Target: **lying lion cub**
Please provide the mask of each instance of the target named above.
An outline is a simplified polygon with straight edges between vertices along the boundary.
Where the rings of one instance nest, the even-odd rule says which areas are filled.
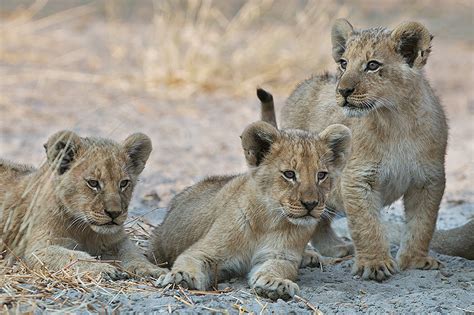
[[[100,275],[114,279],[124,274],[111,264],[95,262],[93,256],[99,256],[103,259],[119,260],[125,270],[137,276],[153,276],[157,277],[165,271],[148,262],[138,249],[127,237],[123,225],[127,217],[127,210],[138,176],[142,171],[152,149],[151,141],[147,136],[139,133],[129,136],[121,145],[110,140],[97,138],[82,138],[69,131],[62,131],[51,136],[45,146],[47,157],[46,163],[37,169],[0,160],[0,250],[7,253],[7,257],[22,257],[31,268],[43,266],[51,270],[59,270],[65,267],[71,268],[94,275]]]
[[[249,285],[260,295],[274,299],[288,299],[298,292],[298,286],[294,283],[304,250],[324,209],[325,202],[349,156],[351,135],[347,127],[340,125],[332,125],[319,134],[294,130],[279,131],[267,122],[255,122],[248,127],[241,136],[242,144],[250,171],[236,176],[214,177],[204,180],[180,193],[172,200],[168,214],[161,226],[156,229],[152,238],[150,256],[158,261],[173,264],[171,272],[160,277],[158,281],[159,286],[174,284],[194,289],[205,290],[219,279],[248,273]]]

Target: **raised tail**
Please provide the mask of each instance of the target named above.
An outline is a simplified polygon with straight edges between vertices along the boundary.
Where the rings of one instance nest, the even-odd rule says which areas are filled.
[[[272,124],[274,127],[278,128],[277,125],[276,117],[275,113],[273,97],[270,93],[261,88],[257,88],[257,96],[259,99],[261,103],[261,120],[268,123]]]

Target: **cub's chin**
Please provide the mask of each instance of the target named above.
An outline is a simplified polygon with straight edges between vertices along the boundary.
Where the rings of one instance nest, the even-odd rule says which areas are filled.
[[[120,231],[122,227],[122,225],[113,224],[99,225],[94,224],[90,224],[90,228],[95,232],[99,234],[114,234]]]
[[[319,221],[320,220],[310,215],[304,215],[306,216],[296,217],[287,216],[288,221],[295,225],[305,226],[309,226],[316,225]]]

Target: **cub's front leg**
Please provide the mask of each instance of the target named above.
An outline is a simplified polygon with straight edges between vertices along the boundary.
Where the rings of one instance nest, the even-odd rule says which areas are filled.
[[[444,171],[442,175],[437,178],[432,179],[423,185],[410,187],[404,197],[404,201],[406,221],[406,232],[402,240],[400,248],[397,257],[400,269],[416,268],[417,269],[440,269],[441,263],[428,255],[429,245],[435,229],[440,204],[445,186]]]
[[[34,249],[27,250],[25,257],[26,263],[33,268],[46,268],[51,271],[58,271],[67,268],[77,271],[82,274],[89,274],[93,276],[102,276],[108,279],[114,280],[127,278],[127,273],[122,272],[111,264],[100,262],[86,252],[68,249],[59,245],[45,245],[44,246],[36,245]]]
[[[379,212],[383,205],[379,192],[376,190],[374,178],[371,172],[361,172],[367,176],[352,178],[344,178],[343,187],[343,196],[348,220],[348,224],[351,235],[354,242],[356,254],[354,263],[352,273],[366,279],[381,281],[396,273],[397,266],[389,251],[389,244],[385,236],[382,225],[379,219]]]
[[[140,252],[139,248],[135,245],[126,237],[118,244],[119,249],[117,259],[120,260],[123,267],[126,271],[130,273],[135,277],[146,277],[148,276],[156,278],[169,271],[167,269],[161,268],[155,265],[148,261],[144,255]]]
[[[200,242],[195,244],[178,256],[172,267],[171,271],[163,275],[158,279],[157,284],[160,287],[164,287],[168,285],[178,285],[188,289],[205,290],[209,289],[213,279],[218,276],[212,273],[217,273],[217,263],[218,255],[217,250],[212,249],[209,245],[205,246],[205,242]]]
[[[252,269],[249,274],[249,282],[250,288],[255,290],[258,295],[269,298],[273,300],[282,299],[287,300],[299,293],[299,286],[292,280],[296,280],[299,265],[301,260],[301,255],[296,254],[292,255],[288,252],[280,255],[276,255],[272,258],[266,259],[260,263],[257,263]]]

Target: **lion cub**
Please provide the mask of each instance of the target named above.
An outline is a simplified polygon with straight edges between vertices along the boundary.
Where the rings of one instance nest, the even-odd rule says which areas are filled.
[[[250,169],[247,173],[234,176],[212,177],[202,181],[178,194],[171,202],[168,214],[163,223],[153,233],[150,258],[173,265],[171,272],[160,277],[158,281],[159,286],[174,284],[194,289],[205,290],[218,280],[234,275],[248,274],[249,285],[260,295],[274,299],[288,299],[298,292],[298,286],[294,283],[304,250],[324,209],[325,202],[346,162],[350,150],[351,134],[347,127],[340,125],[331,125],[319,134],[295,130],[278,130],[268,123],[256,122],[247,127],[241,137],[245,156]]]
[[[145,135],[137,133],[130,136],[121,144],[106,139],[96,138],[82,138],[70,131],[61,131],[51,136],[45,145],[47,160],[39,169],[0,160],[0,227],[1,235],[0,251],[6,251],[8,257],[22,257],[31,268],[43,266],[51,270],[59,270],[67,266],[95,276],[100,274],[105,277],[114,279],[124,275],[115,266],[106,263],[94,262],[93,256],[99,256],[103,259],[119,260],[124,269],[136,276],[160,276],[165,270],[150,263],[134,244],[128,238],[124,230],[123,224],[127,217],[127,210],[137,178],[144,168],[152,148],[151,140]]]
[[[338,186],[326,204],[330,209],[346,211],[356,256],[353,272],[365,279],[385,280],[400,268],[438,269],[441,264],[435,259],[428,252],[445,186],[445,159],[448,131],[444,110],[426,78],[423,68],[427,61],[431,50],[432,34],[419,22],[406,22],[391,30],[383,28],[355,29],[348,21],[341,19],[336,21],[332,29],[332,54],[338,67],[336,76],[316,76],[301,82],[288,99],[281,112],[281,127],[294,128],[317,132],[334,123],[346,125],[351,130],[353,137],[353,150]],[[390,254],[387,234],[380,223],[379,210],[403,197],[406,222],[406,228],[397,257],[397,264]],[[353,250],[334,234],[329,220],[320,220],[311,243],[324,255],[343,256]],[[267,99],[263,99],[262,107],[269,107]],[[268,120],[273,121],[271,113],[267,113]]]

